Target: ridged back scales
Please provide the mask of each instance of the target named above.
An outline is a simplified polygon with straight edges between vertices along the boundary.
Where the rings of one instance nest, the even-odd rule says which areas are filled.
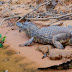
[[[35,35],[34,34],[35,38],[35,42],[44,43],[42,44],[52,43],[52,40],[53,36],[61,33],[66,33],[71,34],[71,30],[67,27],[57,26],[50,26],[48,27],[44,27],[39,29],[34,33]]]

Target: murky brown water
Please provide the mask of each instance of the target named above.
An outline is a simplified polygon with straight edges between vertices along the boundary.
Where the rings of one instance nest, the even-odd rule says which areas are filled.
[[[2,48],[0,48],[0,72],[4,72],[4,70],[8,70],[8,72],[38,72],[35,68],[34,64],[35,66],[35,63],[34,62],[30,62],[30,61],[25,58],[27,57],[22,57],[18,55],[15,51],[11,50],[8,49],[9,46],[5,46]]]
[[[8,72],[66,72],[64,71],[63,70],[61,71],[61,70],[47,70],[47,71],[39,71],[39,70],[37,70],[36,65],[35,65],[36,63],[29,60],[26,57],[21,57],[19,54],[20,54],[13,50],[10,50],[9,46],[8,45],[3,47],[3,48],[0,48],[0,72],[7,72],[6,70],[8,70]],[[67,70],[66,70],[67,71]]]

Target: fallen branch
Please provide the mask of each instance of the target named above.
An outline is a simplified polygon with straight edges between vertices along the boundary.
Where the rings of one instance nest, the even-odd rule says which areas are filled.
[[[51,23],[45,25],[49,26],[54,23],[58,22],[60,20],[55,20],[57,21],[49,22]]]
[[[63,16],[54,17],[42,18],[25,18],[25,19],[30,20],[41,21],[41,20],[45,21],[43,20],[55,19],[60,19],[64,17],[72,15],[72,13],[67,13],[69,14],[61,15]]]
[[[9,13],[12,15],[14,15],[14,14],[10,12],[10,10],[11,4],[9,4],[13,1],[11,0],[7,1],[9,2],[5,1],[3,1],[5,3],[2,4],[1,4],[4,8],[4,10],[2,11],[0,11],[1,14],[5,13],[7,10],[8,12]],[[8,7],[6,8],[3,4],[7,3],[8,3]]]
[[[8,17],[3,19],[0,23],[1,26],[2,24],[5,20],[6,20],[14,18],[20,18],[22,16],[15,16],[13,17]]]
[[[71,15],[72,15],[72,13],[68,13],[68,14],[56,17],[43,18],[29,18],[25,18],[26,16],[26,15],[30,14],[29,13],[25,15],[24,16],[17,16],[4,18],[0,23],[1,26],[3,22],[4,21],[8,19],[15,18],[19,18],[20,17],[20,19],[16,22],[18,22],[22,19],[24,18],[27,19],[28,20],[38,20],[36,21],[41,20],[46,20],[53,19],[57,19],[57,21],[55,21],[47,25],[50,25],[58,21],[58,19]]]
[[[48,1],[40,4],[35,8],[31,11],[25,15],[19,20],[18,19],[18,23],[21,19],[25,19],[25,18],[28,20],[36,20],[34,21],[38,20],[36,21],[40,20],[44,20],[55,19],[59,19],[66,16],[71,15],[72,15],[72,13],[70,14],[63,15],[61,16],[55,17],[43,18],[26,18],[26,16],[32,12],[36,10],[41,6],[48,3]],[[67,7],[65,6],[67,5],[65,5],[59,0],[58,1],[59,3],[66,7],[67,10],[71,10]]]
[[[64,4],[59,0],[58,1],[59,3],[65,7],[67,11],[68,11],[72,10]]]
[[[54,25],[55,26],[60,26],[64,23],[62,22],[59,23]],[[49,26],[54,23],[59,22],[57,21],[50,23],[45,26]]]
[[[20,19],[16,22],[18,22],[22,20],[23,18],[24,20],[26,16],[32,12],[36,10],[41,6],[47,3],[48,3],[48,1],[43,3],[42,3],[37,6],[35,7],[37,8],[35,8],[31,11],[25,15]]]

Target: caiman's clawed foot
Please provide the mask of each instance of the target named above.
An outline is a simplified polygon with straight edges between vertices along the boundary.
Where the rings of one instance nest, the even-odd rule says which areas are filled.
[[[32,37],[32,38],[28,40],[28,41],[23,44],[19,44],[19,47],[22,47],[31,45],[34,39],[34,37]]]
[[[30,46],[27,44],[19,44],[19,47]]]

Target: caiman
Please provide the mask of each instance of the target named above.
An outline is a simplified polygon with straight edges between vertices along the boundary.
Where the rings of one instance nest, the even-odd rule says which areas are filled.
[[[25,46],[27,46],[32,44],[32,42],[37,42],[43,44],[53,44],[56,48],[60,49],[64,49],[63,44],[62,46],[63,43],[67,44],[72,45],[72,26],[68,25],[70,26],[66,27],[55,25],[50,26],[46,27],[39,28],[34,24],[28,21],[23,22],[25,23],[17,22],[16,24],[20,29],[26,32],[26,33],[30,38],[26,43],[18,45],[22,47]],[[50,69],[67,69],[72,68],[72,60],[69,60],[71,61],[67,61],[66,63],[59,64],[61,65],[56,65],[44,68],[38,68],[39,70]],[[46,56],[45,54],[44,58]]]
[[[19,47],[28,46],[32,44],[32,42],[37,42],[43,44],[53,44],[56,48],[60,49],[64,49],[64,46],[62,45],[63,43],[66,44],[72,45],[72,27],[70,26],[66,27],[54,25],[46,27],[39,28],[34,24],[28,21],[26,21],[22,23],[21,22],[17,22],[16,25],[21,29],[26,32],[26,33],[30,38],[28,41],[23,44],[18,45],[21,46]]]

